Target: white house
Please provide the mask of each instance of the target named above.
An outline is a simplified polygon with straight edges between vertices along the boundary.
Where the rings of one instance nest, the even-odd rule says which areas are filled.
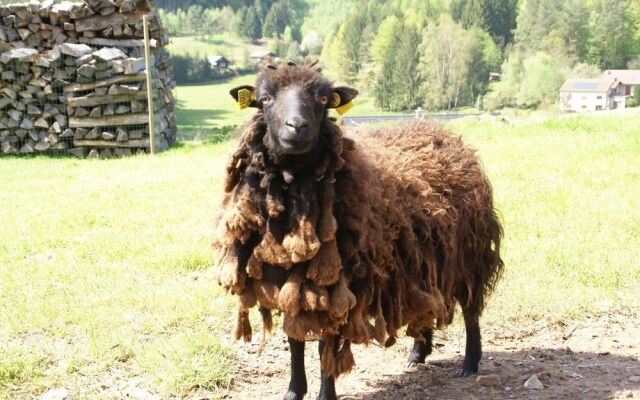
[[[619,83],[615,78],[607,78],[603,79],[567,79],[560,89],[560,109],[564,111],[573,111],[578,112],[603,110],[617,108],[624,108],[624,99],[619,99],[615,95],[616,88]]]

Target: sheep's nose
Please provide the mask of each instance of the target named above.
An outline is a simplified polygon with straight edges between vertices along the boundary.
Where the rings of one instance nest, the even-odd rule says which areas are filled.
[[[295,116],[288,118],[285,122],[285,124],[289,131],[294,131],[297,133],[304,133],[308,127],[308,123],[307,120],[300,116]]]

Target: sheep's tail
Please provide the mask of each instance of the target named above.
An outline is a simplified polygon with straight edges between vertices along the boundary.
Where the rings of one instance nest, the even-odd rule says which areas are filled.
[[[471,282],[467,282],[467,293],[458,298],[464,308],[470,308],[475,315],[480,316],[484,308],[486,299],[494,290],[504,271],[504,263],[501,257],[501,241],[503,234],[503,229],[496,211],[491,201],[486,209],[484,218],[482,218],[480,234],[481,241],[475,243],[478,251],[473,252],[473,260],[467,260],[467,266],[469,262],[474,264],[475,271]],[[490,192],[491,190],[490,184],[487,183]]]

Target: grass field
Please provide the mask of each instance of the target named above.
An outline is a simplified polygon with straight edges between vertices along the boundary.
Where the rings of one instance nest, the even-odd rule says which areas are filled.
[[[243,64],[246,60],[246,55],[252,52],[266,49],[265,44],[260,42],[255,44],[247,42],[237,37],[225,34],[220,35],[216,35],[206,38],[196,38],[192,36],[171,36],[170,43],[166,48],[170,54],[183,55],[189,54],[192,55],[199,55],[203,57],[210,55],[222,55],[235,64]]]
[[[233,383],[233,362],[221,339],[233,326],[232,301],[215,286],[209,270],[215,257],[209,245],[214,232],[212,218],[221,189],[221,174],[225,156],[234,144],[228,141],[218,144],[183,144],[159,155],[107,160],[79,160],[63,158],[0,158],[0,360],[0,399],[31,399],[52,388],[66,387],[74,399],[119,399],[138,389],[165,398],[216,398],[219,388]],[[491,179],[505,229],[504,254],[507,272],[486,309],[484,323],[498,325],[577,319],[614,311],[630,318],[640,318],[640,231],[640,138],[637,133],[638,114],[616,115],[502,123],[467,120],[450,125],[478,150]],[[177,111],[181,128],[213,124],[202,110],[229,104],[225,121],[240,121],[246,114],[234,111],[230,101],[210,89],[178,88],[181,110]]]
[[[178,138],[182,140],[197,140],[206,139],[216,132],[210,128],[219,128],[230,125],[240,125],[252,110],[241,110],[237,109],[232,98],[229,94],[229,90],[237,86],[254,83],[255,76],[245,75],[229,80],[213,84],[186,86],[178,86],[173,92],[177,101],[176,114],[176,120],[178,127]]]

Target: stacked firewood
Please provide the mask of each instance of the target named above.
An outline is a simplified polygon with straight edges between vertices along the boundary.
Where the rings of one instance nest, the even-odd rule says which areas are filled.
[[[125,155],[149,150],[150,144],[143,20],[145,14],[149,23],[153,90],[155,149],[162,150],[174,142],[176,133],[174,110],[172,67],[168,57],[159,50],[169,42],[156,12],[148,0],[86,0],[82,3],[64,2],[56,5],[50,0],[42,2],[32,0],[28,3],[0,5],[0,52],[0,153],[29,153],[41,151],[67,151],[79,157]]]

